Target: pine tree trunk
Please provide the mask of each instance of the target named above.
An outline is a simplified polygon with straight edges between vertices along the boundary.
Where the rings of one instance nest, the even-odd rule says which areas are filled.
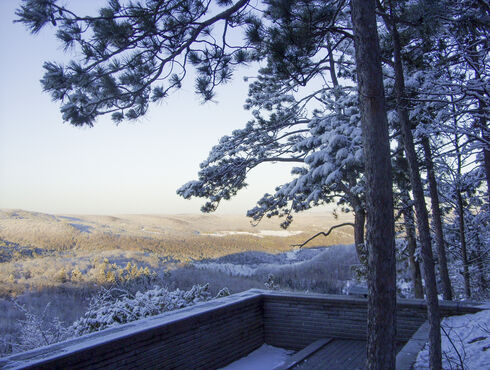
[[[462,164],[461,151],[459,143],[459,136],[456,130],[455,137],[455,147],[457,163],[456,197],[457,211],[459,218],[459,232],[460,236],[461,250],[463,266],[463,274],[465,286],[465,294],[467,298],[471,297],[470,277],[469,272],[469,265],[467,253],[466,238],[465,232],[464,209],[464,204],[461,189],[462,168]],[[454,104],[453,109],[454,111]],[[455,125],[456,127],[456,120]]]
[[[446,300],[452,300],[452,293],[451,284],[448,271],[445,245],[444,244],[444,240],[442,222],[437,184],[435,174],[429,140],[425,135],[422,139],[422,144],[424,151],[430,193],[432,214],[432,218],[438,254],[439,269],[443,294],[443,298]]]
[[[463,200],[461,193],[458,189],[457,191],[457,203],[459,219],[459,230],[461,246],[462,257],[463,263],[463,271],[465,290],[465,294],[467,298],[471,297],[470,277],[469,270],[469,265],[468,261],[466,241],[465,232],[464,211]]]
[[[406,106],[403,69],[401,57],[401,47],[398,32],[394,23],[391,26],[393,40],[394,52],[395,86],[395,94],[403,141],[409,168],[409,173],[414,199],[418,229],[421,246],[426,295],[427,299],[428,319],[430,328],[429,333],[429,338],[430,350],[429,354],[430,360],[430,368],[434,370],[442,369],[441,333],[440,332],[440,317],[433,255],[432,250],[428,216],[415,148],[408,113]]]
[[[490,205],[490,144],[486,144],[490,142],[490,134],[489,130],[487,126],[486,112],[486,105],[483,100],[479,99],[479,122],[484,143],[483,153],[484,161],[484,166],[486,175],[487,189],[487,197]]]
[[[398,140],[397,158],[396,162],[398,167],[399,174],[397,180],[398,180],[397,184],[400,189],[400,198],[403,209],[404,224],[406,235],[407,245],[407,249],[409,256],[409,263],[415,298],[424,298],[420,264],[415,257],[417,243],[416,236],[415,221],[413,207],[409,192],[410,190],[410,180],[406,175],[408,172],[408,163],[404,155],[403,146],[403,142],[400,137]]]
[[[407,246],[408,251],[409,255],[409,263],[412,279],[414,290],[415,298],[424,298],[420,266],[419,262],[415,259],[416,245],[416,239],[415,224],[413,210],[412,206],[410,204],[403,213],[404,217],[404,224],[406,232]],[[411,200],[409,196],[408,191],[403,191],[401,196],[404,204],[409,204]]]
[[[389,139],[386,114],[379,45],[375,12],[375,0],[351,0],[351,14],[354,32],[355,54],[357,69],[365,164],[366,184],[366,210],[368,215],[367,222],[366,242],[368,251],[368,312],[367,365],[368,369],[395,369],[396,301],[394,237],[393,202]]]
[[[367,256],[364,237],[365,213],[364,209],[359,209],[354,211],[355,220],[354,223],[354,238],[356,250],[360,262],[363,266],[367,266]]]
[[[481,245],[478,241],[476,244],[477,259],[476,257],[476,265],[478,269],[479,274],[480,286],[480,290],[483,292],[487,292],[488,287],[487,286],[486,272],[485,255],[481,249]]]

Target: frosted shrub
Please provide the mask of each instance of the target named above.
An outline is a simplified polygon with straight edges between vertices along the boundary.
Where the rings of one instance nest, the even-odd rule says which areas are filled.
[[[264,284],[267,289],[272,290],[277,290],[279,289],[279,285],[276,283],[274,275],[271,273],[269,274],[268,274],[266,282]]]
[[[16,302],[14,302],[17,309],[24,313],[25,319],[19,321],[21,327],[21,331],[16,344],[13,345],[13,352],[17,352],[24,351],[58,342],[67,339],[69,336],[68,331],[63,323],[56,317],[50,317],[48,311],[50,303],[47,304],[41,315],[37,315]]]
[[[231,295],[231,294],[230,290],[226,287],[224,287],[218,292],[215,298],[220,298],[225,297]]]
[[[184,291],[179,289],[172,291],[157,286],[143,293],[138,292],[133,296],[127,292],[123,291],[119,298],[113,298],[114,289],[105,290],[92,299],[87,312],[78,320],[74,322],[70,329],[73,334],[77,336],[105,329],[117,325],[126,323],[165,312],[193,305],[199,302],[208,301],[211,297],[209,290],[209,284],[203,286],[199,285],[194,285],[189,291]]]
[[[16,308],[24,314],[24,319],[19,320],[20,333],[16,336],[15,340],[10,336],[0,335],[0,355],[25,351],[104,329],[177,309],[191,306],[197,303],[207,301],[213,298],[209,291],[209,284],[204,285],[194,285],[190,290],[183,290],[177,289],[173,291],[156,286],[152,289],[132,295],[125,288],[113,287],[108,289],[102,288],[91,300],[88,309],[82,317],[74,322],[70,327],[66,327],[60,320],[49,313],[50,303],[48,303],[41,314],[35,314],[30,310],[14,301]],[[230,295],[228,288],[222,288],[215,298],[219,298]]]

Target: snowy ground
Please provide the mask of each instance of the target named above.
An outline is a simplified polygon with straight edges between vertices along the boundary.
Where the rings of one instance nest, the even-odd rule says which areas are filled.
[[[441,326],[442,345],[443,357],[443,369],[460,369],[477,370],[490,369],[490,310],[484,310],[478,313],[459,316],[454,316],[443,319]],[[429,358],[428,345],[419,353],[413,369],[428,369]]]
[[[354,247],[350,245],[348,246],[338,246],[297,249],[282,253],[275,254],[253,251],[238,253],[211,260],[203,260],[192,263],[197,269],[217,271],[233,276],[249,277],[259,273],[268,273],[277,274],[282,269],[306,268],[308,266],[313,267],[314,264],[321,264],[321,268],[331,271],[340,268],[350,272],[350,265],[357,263]]]
[[[234,362],[223,368],[223,370],[269,370],[281,365],[295,352],[265,344],[248,355]]]

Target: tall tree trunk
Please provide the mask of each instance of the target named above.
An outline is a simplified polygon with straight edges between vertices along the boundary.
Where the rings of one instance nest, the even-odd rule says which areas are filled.
[[[365,218],[366,220],[365,212],[362,208],[354,211],[355,222],[354,223],[354,237],[356,250],[358,257],[360,261],[363,266],[367,266],[367,253],[365,245],[364,234]]]
[[[401,195],[404,204],[406,208],[403,213],[405,230],[406,230],[407,247],[409,255],[409,263],[412,279],[415,298],[424,298],[421,274],[420,263],[415,259],[416,245],[416,239],[415,224],[413,210],[412,206],[408,204],[410,204],[411,200],[409,196],[408,191],[404,190]]]
[[[355,56],[357,69],[360,107],[365,161],[367,227],[366,238],[368,253],[368,312],[367,365],[368,369],[395,369],[396,301],[393,202],[389,139],[382,76],[380,52],[378,39],[374,0],[351,0],[351,14],[354,32]]]
[[[432,214],[432,219],[438,253],[439,270],[441,278],[443,296],[445,300],[452,300],[452,293],[451,284],[448,271],[446,253],[444,242],[443,230],[439,199],[435,174],[429,140],[425,135],[422,139],[422,144],[424,151],[430,193]]]
[[[466,240],[465,233],[464,210],[462,195],[458,188],[456,196],[457,198],[457,210],[459,217],[459,229],[461,248],[462,257],[463,263],[463,271],[465,290],[465,294],[467,298],[471,297],[470,277],[469,270],[469,264],[468,260]]]
[[[399,137],[396,159],[398,175],[397,178],[397,184],[400,189],[400,199],[402,204],[403,210],[404,225],[406,234],[407,245],[407,249],[409,256],[409,266],[411,274],[415,298],[424,298],[421,273],[420,264],[415,257],[416,249],[417,245],[414,214],[412,202],[409,193],[410,189],[410,181],[406,174],[408,173],[408,163],[404,155],[403,146],[403,141]]]
[[[461,149],[459,143],[459,136],[456,130],[455,133],[455,149],[457,162],[456,195],[456,199],[457,211],[459,218],[459,222],[458,222],[460,238],[462,259],[463,265],[463,273],[465,288],[465,294],[467,298],[471,297],[470,277],[469,270],[469,265],[467,251],[465,230],[464,211],[464,205],[461,186],[462,178],[462,166]],[[453,112],[455,108],[453,103]],[[457,124],[455,120],[455,128]]]
[[[408,113],[406,106],[404,79],[402,62],[401,57],[401,46],[398,32],[395,23],[392,21],[391,28],[393,40],[394,52],[395,86],[395,94],[397,105],[397,110],[400,122],[403,142],[409,166],[409,172],[415,204],[416,215],[422,254],[424,279],[425,283],[429,324],[430,325],[429,336],[430,352],[429,350],[430,364],[430,368],[434,370],[442,369],[441,333],[440,332],[440,317],[434,263],[432,250],[428,216],[415,148]]]
[[[490,134],[488,126],[487,128],[486,110],[486,106],[485,102],[481,99],[479,99],[479,122],[483,140],[484,144],[483,152],[484,162],[484,166],[486,174],[487,190],[487,199],[490,205]]]
[[[476,246],[477,257],[476,260],[476,266],[478,269],[479,274],[480,286],[481,291],[486,292],[488,288],[487,286],[486,271],[485,256],[481,249],[481,243],[477,241]]]

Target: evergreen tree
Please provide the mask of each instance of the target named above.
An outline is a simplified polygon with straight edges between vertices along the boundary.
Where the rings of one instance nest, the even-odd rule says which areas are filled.
[[[384,19],[390,35],[393,47],[394,91],[396,105],[402,140],[408,163],[409,175],[414,198],[414,204],[416,212],[423,264],[423,272],[425,283],[430,331],[429,335],[430,349],[430,366],[434,369],[440,369],[442,358],[441,347],[440,316],[432,248],[427,210],[424,195],[412,130],[412,125],[409,115],[409,106],[405,89],[405,75],[402,58],[402,51],[403,47],[398,29],[399,25],[396,4],[390,3],[387,10],[382,9]]]
[[[234,135],[220,144],[228,151],[242,140],[246,141],[251,131],[264,135],[259,139],[268,146],[244,152],[254,158],[251,162],[240,156],[223,156],[220,160],[230,168],[239,167],[239,177],[227,179],[215,194],[212,188],[203,189],[209,193],[211,209],[220,200],[233,195],[237,188],[244,186],[244,176],[250,167],[267,160],[294,161],[308,165],[308,170],[297,170],[298,177],[290,183],[299,190],[293,198],[284,197],[276,209],[282,209],[284,202],[290,202],[300,209],[326,200],[337,192],[352,204],[348,191],[356,193],[364,182],[367,217],[368,283],[369,287],[368,316],[368,368],[393,368],[395,363],[395,278],[393,205],[389,137],[376,17],[374,1],[354,0],[349,3],[341,1],[264,0],[258,8],[246,1],[148,0],[144,3],[112,1],[94,17],[80,17],[53,0],[25,0],[17,12],[19,19],[35,33],[47,24],[52,24],[58,29],[57,36],[67,47],[78,47],[83,57],[65,66],[50,62],[45,64],[44,89],[62,104],[63,119],[75,125],[93,125],[98,116],[109,113],[116,122],[140,117],[146,113],[150,102],[162,99],[173,89],[180,86],[189,65],[194,65],[197,71],[196,90],[206,100],[211,100],[216,86],[229,80],[236,64],[266,59],[272,75],[283,81],[291,81],[294,86],[311,86],[313,80],[326,74],[331,66],[332,55],[339,55],[338,66],[353,64],[342,58],[344,41],[354,39],[356,73],[350,72],[357,83],[363,152],[359,156],[357,118],[347,124],[341,113],[308,116],[301,133],[293,133],[304,114],[296,103],[286,102],[284,94],[278,97],[283,106],[267,118],[256,116],[256,122],[247,125],[245,135]],[[353,173],[352,181],[342,167],[357,166],[363,158],[365,179]],[[237,46],[230,42],[233,31],[246,35]],[[342,107],[344,97],[334,95],[333,103]],[[183,190],[200,191],[198,182]],[[288,131],[283,141],[276,136],[283,129]],[[328,169],[332,162],[341,164],[340,168]],[[284,124],[281,130],[274,131],[273,124]],[[347,190],[340,188],[340,184],[347,184]],[[413,152],[408,159],[413,162]]]
[[[355,241],[360,259],[365,261],[364,240],[364,227],[365,219],[363,165],[361,137],[357,97],[350,87],[341,88],[338,84],[318,90],[298,101],[292,93],[284,93],[295,86],[291,80],[283,81],[273,75],[270,68],[261,70],[257,81],[251,84],[246,108],[256,108],[253,112],[255,119],[247,124],[245,129],[234,131],[231,136],[223,137],[218,145],[213,148],[206,161],[200,164],[199,180],[189,182],[178,190],[179,194],[186,198],[194,196],[210,199],[201,209],[205,212],[214,211],[222,199],[228,199],[245,186],[245,179],[249,170],[263,163],[272,162],[298,162],[305,166],[293,168],[292,172],[295,177],[291,182],[279,186],[274,194],[266,194],[258,202],[257,206],[249,211],[247,215],[258,221],[265,216],[270,217],[278,215],[286,219],[281,225],[286,229],[293,220],[292,212],[298,212],[323,203],[335,202],[346,211],[353,210],[355,215]],[[321,102],[322,109],[316,109],[310,119],[307,114],[307,106],[312,100]],[[335,76],[335,71],[330,70],[330,74]]]

